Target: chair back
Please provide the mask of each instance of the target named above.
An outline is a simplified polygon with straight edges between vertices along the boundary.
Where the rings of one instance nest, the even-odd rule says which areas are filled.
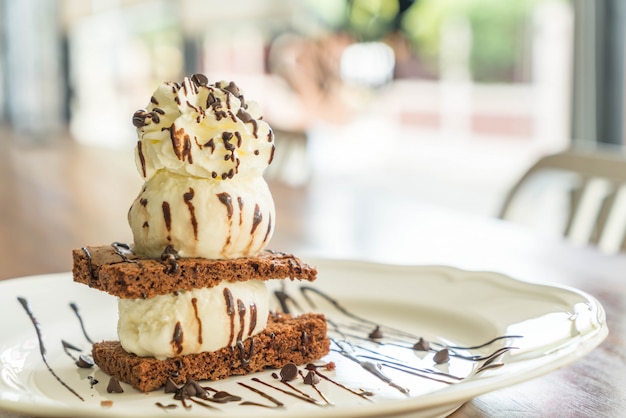
[[[544,211],[535,192],[535,197],[527,198],[526,208],[516,208],[521,194],[535,181],[535,191],[543,189],[536,184],[544,184],[543,191],[556,189],[545,188],[549,180],[557,180],[565,186],[564,223],[559,227],[560,233],[575,243],[596,245],[605,253],[616,253],[624,250],[626,230],[626,159],[622,155],[604,152],[588,152],[571,150],[543,157],[532,166],[511,189],[505,198],[499,217],[503,219],[514,220],[514,212],[537,211]]]

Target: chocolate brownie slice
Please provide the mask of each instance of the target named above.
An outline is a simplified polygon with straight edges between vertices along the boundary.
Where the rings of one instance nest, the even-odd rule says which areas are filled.
[[[295,317],[285,314],[270,314],[268,325],[263,332],[242,342],[236,347],[227,347],[216,351],[159,360],[152,357],[139,357],[124,350],[118,340],[94,343],[92,353],[95,362],[105,373],[131,385],[141,391],[148,392],[162,387],[170,377],[178,385],[190,380],[216,380],[235,375],[243,375],[259,371],[265,368],[280,368],[289,363],[304,364],[321,358],[329,352],[330,342],[326,334],[327,327],[325,318],[323,314],[308,313]]]
[[[89,246],[73,250],[73,276],[75,281],[119,297],[129,299],[149,298],[182,290],[189,290],[215,286],[223,280],[234,282],[255,279],[264,280],[285,278],[312,281],[316,280],[317,270],[313,267],[308,265],[293,255],[279,252],[264,251],[256,257],[218,260],[201,258],[183,258],[175,259],[172,255],[164,260],[141,258],[134,254],[131,247],[125,244],[114,244],[109,246]]]

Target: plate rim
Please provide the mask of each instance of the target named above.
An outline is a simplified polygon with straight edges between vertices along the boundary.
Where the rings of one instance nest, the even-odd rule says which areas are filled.
[[[542,366],[511,375],[503,374],[467,381],[433,392],[407,399],[397,400],[370,405],[365,414],[360,407],[348,407],[340,412],[346,412],[341,416],[381,416],[381,414],[400,414],[455,404],[454,410],[476,397],[490,392],[540,377],[573,363],[586,355],[602,343],[609,333],[604,308],[598,299],[586,292],[571,286],[543,281],[533,281],[520,279],[500,272],[485,270],[471,270],[438,264],[415,264],[389,263],[369,260],[317,257],[306,257],[306,262],[313,265],[323,265],[327,267],[396,269],[406,272],[452,272],[454,277],[466,275],[473,279],[482,275],[488,275],[511,281],[519,285],[559,289],[579,296],[593,306],[597,313],[598,326],[577,341],[557,349],[558,355],[550,354],[553,360]],[[45,398],[47,404],[24,404],[24,402],[10,400],[0,396],[0,410],[21,414],[36,414],[40,416],[112,416],[151,416],[147,411],[145,415],[139,411],[127,412],[104,408],[80,408],[76,410],[72,409],[73,404],[61,403],[57,406],[53,399]],[[0,280],[0,288],[18,282],[55,279],[60,280],[72,276],[70,271],[17,277]],[[320,410],[308,415],[305,411],[299,416],[323,417],[334,416],[333,411]],[[180,416],[178,412],[172,411],[167,414],[173,417]],[[285,416],[281,412],[266,416]],[[238,418],[239,414],[227,415]]]

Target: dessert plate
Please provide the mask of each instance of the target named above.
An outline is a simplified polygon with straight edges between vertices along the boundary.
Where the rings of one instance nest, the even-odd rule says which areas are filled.
[[[329,317],[329,334],[333,340],[331,353],[319,363],[320,382],[315,385],[305,384],[302,378],[284,383],[274,370],[217,382],[201,382],[213,393],[223,390],[241,399],[230,403],[179,401],[160,390],[145,395],[122,383],[123,393],[107,393],[108,378],[98,367],[80,368],[74,364],[80,353],[89,354],[91,340],[116,339],[116,298],[73,282],[70,272],[0,281],[0,304],[3,313],[0,324],[0,409],[20,414],[43,416],[168,416],[204,416],[214,414],[224,417],[264,416],[279,417],[373,417],[408,414],[413,417],[438,417],[450,414],[473,397],[543,375],[575,361],[600,344],[608,333],[603,307],[589,295],[573,288],[520,281],[497,273],[464,271],[448,267],[387,265],[364,262],[320,259],[307,260],[318,267],[319,279],[312,285],[293,282],[271,284],[282,294],[290,311],[320,310]],[[36,320],[42,337],[40,345],[29,311]],[[303,377],[307,370],[300,366]]]

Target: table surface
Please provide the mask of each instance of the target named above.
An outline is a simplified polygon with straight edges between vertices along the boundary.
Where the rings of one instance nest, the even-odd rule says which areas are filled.
[[[373,260],[392,263],[446,265],[472,270],[498,271],[520,279],[558,283],[576,287],[596,297],[605,307],[610,334],[601,346],[570,366],[536,379],[481,396],[465,404],[452,417],[525,417],[534,416],[585,417],[626,417],[626,285],[626,255],[607,256],[592,248],[575,247],[557,237],[547,237],[506,222],[435,206],[403,193],[400,187],[378,188],[356,178],[329,178],[315,172],[309,184],[300,188],[277,183],[270,183],[277,207],[277,228],[270,247],[302,255]],[[74,248],[117,241],[132,242],[132,236],[126,220],[127,209],[142,185],[135,168],[131,150],[116,151],[80,146],[70,141],[59,141],[48,148],[12,145],[11,134],[4,132],[0,139],[4,146],[0,158],[0,279],[66,271],[71,269],[70,251]],[[0,417],[12,417],[16,415],[0,412]]]

